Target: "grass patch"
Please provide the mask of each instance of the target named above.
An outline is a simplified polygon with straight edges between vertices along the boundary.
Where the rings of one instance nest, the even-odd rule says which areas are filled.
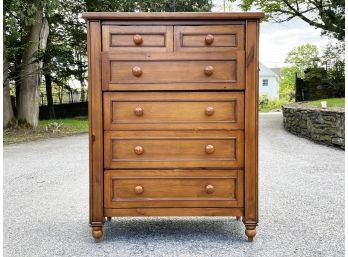
[[[88,117],[76,117],[74,118],[59,119],[49,120],[40,120],[39,125],[35,128],[28,128],[20,126],[13,126],[4,130],[3,137],[3,141],[4,145],[33,141],[35,140],[48,138],[65,136],[88,132]]]
[[[345,98],[343,97],[341,98],[330,98],[318,100],[313,101],[303,102],[304,105],[316,107],[321,107],[321,101],[327,101],[327,107],[339,107],[344,108],[345,106]]]

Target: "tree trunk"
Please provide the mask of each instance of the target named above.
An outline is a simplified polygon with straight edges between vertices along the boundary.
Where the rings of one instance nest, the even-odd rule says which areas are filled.
[[[59,103],[62,104],[62,99],[63,95],[62,90],[63,87],[58,85],[58,93]]]
[[[81,93],[80,102],[82,102],[86,101],[86,93],[85,84],[83,79],[80,80],[81,88]]]
[[[4,61],[3,68],[3,128],[6,128],[14,118],[14,115],[12,103],[9,90],[8,67],[9,69],[8,63],[6,57],[4,57],[3,63]]]
[[[49,115],[50,120],[55,118],[54,106],[53,105],[52,86],[52,79],[50,75],[49,74],[45,74],[45,83],[46,89],[47,103]]]
[[[28,29],[27,46],[23,53],[23,58],[21,74],[21,82],[19,98],[18,119],[19,121],[27,123],[34,127],[38,125],[39,115],[39,104],[40,98],[39,91],[39,87],[41,80],[41,74],[40,70],[42,66],[42,61],[36,61],[35,54],[40,50],[44,50],[46,46],[49,29],[47,19],[43,17],[43,9],[37,11],[37,14],[33,23]]]

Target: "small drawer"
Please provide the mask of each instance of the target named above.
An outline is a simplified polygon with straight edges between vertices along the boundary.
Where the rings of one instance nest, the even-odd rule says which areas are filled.
[[[123,60],[118,56],[107,53],[103,53],[102,71],[103,69],[102,80],[103,90],[162,90],[170,89],[171,90],[186,90],[203,88],[208,89],[244,89],[245,86],[244,81],[244,52],[238,52],[238,53],[230,55],[230,59],[208,59],[204,60],[200,59],[192,59],[182,60],[173,58],[173,59],[162,57],[161,59],[135,60]]]
[[[244,164],[244,132],[240,130],[235,131],[104,131],[104,167],[108,169],[125,168],[198,168],[196,167],[209,168],[242,168]]]
[[[203,52],[218,51],[245,50],[244,41],[244,25],[225,25],[223,26],[175,26],[174,29],[175,42],[174,43],[174,51],[176,52],[185,51],[189,52],[198,51]]]
[[[240,129],[244,128],[244,92],[178,92],[173,93],[169,92],[149,92],[145,93],[133,92],[126,93],[106,92],[103,94],[104,120],[104,130],[178,130],[189,129],[193,130],[198,129],[223,129],[227,130]]]
[[[150,170],[130,171],[125,170],[111,171],[104,171],[104,208],[125,208],[148,207],[243,207],[243,170],[204,170],[206,171],[192,170],[181,171],[175,170]]]
[[[123,53],[128,51],[135,52],[143,51],[150,52],[173,52],[173,26],[124,26],[104,25],[102,28],[103,51],[114,52],[121,52]]]

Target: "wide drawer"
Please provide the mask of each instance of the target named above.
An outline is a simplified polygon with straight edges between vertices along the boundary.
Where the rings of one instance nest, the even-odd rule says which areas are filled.
[[[133,92],[124,93],[106,92],[103,95],[104,121],[104,130],[159,130],[163,129],[168,130],[195,129],[224,129],[228,130],[244,128],[244,92],[177,92],[173,93],[163,92],[149,92],[145,93]]]
[[[178,52],[182,51],[187,52],[214,52],[218,51],[227,52],[233,50],[242,50],[245,48],[244,43],[244,25],[227,25],[221,26],[175,26],[174,29],[174,51]]]
[[[244,163],[244,132],[240,130],[234,131],[104,131],[104,167],[113,169],[122,168],[201,168],[211,167],[222,168],[231,167],[243,167]]]
[[[225,90],[230,89],[244,89],[245,85],[244,70],[244,61],[245,57],[243,51],[239,51],[230,53],[226,55],[213,55],[203,54],[205,55],[195,54],[187,56],[180,54],[161,55],[157,54],[150,55],[130,55],[126,56],[123,54],[118,55],[109,53],[102,53],[102,86],[104,91],[113,90],[194,90],[198,89],[217,90],[221,89]]]
[[[244,182],[242,170],[206,170],[202,171],[198,170],[146,170],[132,171],[126,170],[110,171],[104,171],[104,208],[125,208],[148,207],[243,207],[243,184]]]
[[[102,41],[103,51],[116,52],[153,52],[173,52],[173,26],[125,26],[107,25],[103,25],[102,30]]]

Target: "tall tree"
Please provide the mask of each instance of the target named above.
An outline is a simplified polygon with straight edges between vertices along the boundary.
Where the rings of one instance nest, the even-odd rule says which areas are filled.
[[[40,72],[42,67],[42,52],[45,50],[48,33],[48,23],[46,18],[53,11],[57,9],[56,0],[31,0],[27,1],[13,0],[4,0],[5,34],[5,45],[6,49],[5,54],[8,59],[10,70],[10,79],[16,82],[16,100],[17,118],[23,122],[33,126],[38,125],[39,97],[39,93],[38,88],[41,80],[41,76]]]
[[[3,64],[3,127],[6,128],[11,122],[14,118],[14,114],[11,99],[9,89],[9,78],[8,74],[9,70],[8,63],[6,57],[4,57]]]
[[[304,78],[304,71],[309,68],[318,67],[320,59],[319,56],[319,51],[316,45],[308,44],[304,44],[296,47],[288,53],[285,61],[289,66],[281,68],[280,77],[280,81],[279,88],[280,97],[289,101],[294,100],[295,94],[295,85],[296,77]]]
[[[326,45],[326,46],[321,57],[321,62],[328,72],[328,74],[329,78],[335,81],[343,81],[345,76],[345,68],[344,70],[345,64],[345,46],[344,42],[339,42],[335,43],[331,42]]]
[[[7,67],[8,82],[13,81],[15,85],[16,103],[17,108],[18,104],[19,91],[21,82],[20,73],[22,60],[23,46],[23,38],[24,16],[22,11],[26,9],[21,7],[21,2],[18,0],[4,0],[4,24],[4,59],[6,59]]]
[[[316,45],[308,44],[304,44],[296,47],[288,53],[285,62],[292,66],[296,67],[297,73],[298,71],[298,76],[303,78],[305,70],[312,67],[317,67],[319,64],[320,60],[319,55],[319,51]]]
[[[22,79],[21,83],[19,99],[18,120],[24,123],[27,123],[32,126],[37,126],[39,117],[39,103],[40,99],[39,90],[39,86],[41,82],[41,75],[42,61],[37,59],[37,55],[39,51],[45,51],[49,29],[47,20],[44,16],[43,6],[40,3],[35,11],[32,23],[26,26],[26,37],[24,41],[28,43],[23,52],[23,56],[21,74]]]
[[[277,22],[289,21],[295,17],[299,18],[310,25],[322,30],[322,33],[328,35],[332,36],[341,41],[344,41],[345,33],[345,1],[343,0],[290,0],[242,0],[241,7],[244,10],[249,10],[253,7],[260,9],[266,13],[266,18]],[[238,0],[229,0],[232,2],[236,2]]]

